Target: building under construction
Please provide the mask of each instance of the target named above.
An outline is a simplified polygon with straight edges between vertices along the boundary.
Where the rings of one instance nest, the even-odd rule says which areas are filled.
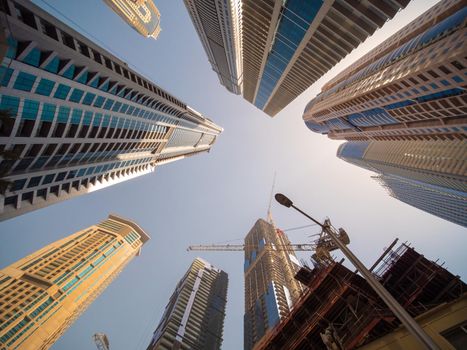
[[[370,343],[399,329],[400,322],[373,291],[364,278],[337,262],[332,262],[315,264],[314,268],[302,267],[295,277],[309,287],[296,303],[288,316],[266,334],[260,342],[256,344],[254,350],[265,349],[354,349]],[[407,244],[403,244],[394,250],[388,248],[371,269],[377,278],[407,311],[415,318],[439,307],[461,300],[463,306],[456,321],[465,327],[467,317],[466,296],[466,284],[435,262],[430,261]],[[442,348],[458,349],[454,341],[465,345],[466,334],[456,334],[457,340],[445,339]],[[450,327],[446,332],[455,333]]]

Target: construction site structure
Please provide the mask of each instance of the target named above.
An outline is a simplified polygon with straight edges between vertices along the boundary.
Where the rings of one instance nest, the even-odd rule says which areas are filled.
[[[308,287],[294,305],[290,313],[255,345],[254,350],[271,350],[288,349],[292,350],[321,349],[343,350],[358,348],[365,345],[365,349],[385,348],[383,344],[378,347],[371,347],[372,342],[401,328],[398,320],[376,294],[363,277],[343,266],[341,262],[321,262],[313,261],[314,268],[303,266],[294,277]],[[440,265],[427,259],[407,244],[403,244],[396,249],[387,249],[373,266],[375,276],[380,282],[407,311],[412,317],[424,317],[445,305],[450,305],[446,312],[453,308],[457,310],[456,317],[452,317],[450,322],[446,322],[440,332],[443,336],[433,336],[433,340],[443,349],[462,349],[454,344],[459,341],[459,334],[453,331],[466,326],[467,320],[467,285]],[[397,348],[418,349],[416,342],[404,347],[399,344],[391,344]],[[465,332],[460,342],[467,342],[467,337]],[[405,336],[403,341],[410,341],[413,337]],[[428,329],[431,337],[434,329]],[[457,303],[455,308],[451,303]]]
[[[98,350],[110,350],[110,344],[107,335],[103,333],[97,333],[92,336],[94,343],[95,343]]]

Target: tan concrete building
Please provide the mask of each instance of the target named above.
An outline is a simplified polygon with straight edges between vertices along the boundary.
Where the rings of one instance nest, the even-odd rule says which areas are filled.
[[[75,233],[61,240],[54,242],[5,268],[0,271],[0,349],[48,349],[111,282],[135,256],[139,255],[141,248],[150,238],[138,225],[133,222],[111,214],[108,219],[98,224]]]
[[[467,121],[466,86],[467,62],[466,58],[465,21],[467,9],[463,0],[443,0],[424,13],[346,69],[324,86],[320,94],[306,106],[303,116],[305,123],[312,131],[328,135],[331,139],[366,140],[464,139],[466,135]]]
[[[463,349],[467,343],[467,294],[464,294],[462,297],[454,301],[440,305],[417,317],[416,320],[440,348],[444,350],[450,350]],[[402,349],[419,350],[425,349],[418,341],[406,331],[404,327],[400,327],[394,331],[358,349],[363,350],[398,350]]]
[[[152,0],[104,0],[106,4],[140,34],[146,37],[151,37],[156,40],[161,30],[160,23],[160,12]]]
[[[291,244],[285,233],[275,228],[273,224],[262,219],[259,219],[245,238],[245,258],[244,269],[245,291],[244,338],[244,349],[250,349],[272,328],[283,318],[288,314],[292,306],[301,294],[303,286],[294,277],[301,265],[296,257],[294,251],[282,248]]]

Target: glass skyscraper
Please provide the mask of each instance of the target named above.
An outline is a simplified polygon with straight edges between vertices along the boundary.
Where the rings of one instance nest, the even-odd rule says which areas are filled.
[[[301,294],[303,286],[294,277],[301,266],[293,250],[283,248],[291,244],[284,232],[275,228],[273,224],[259,218],[245,238],[245,256],[244,269],[245,291],[244,338],[244,349],[249,350],[272,328],[284,317],[288,314],[292,306]]]
[[[139,255],[142,247],[150,238],[138,225],[133,222],[111,214],[108,219],[99,224],[75,233],[63,239],[50,244],[26,257],[0,270],[0,348],[13,350],[48,349],[103,291],[118,275],[135,256]]]
[[[202,152],[209,151],[222,129],[211,121],[133,70],[124,62],[28,1],[22,0],[0,1],[2,34],[8,46],[0,67],[0,221],[5,219],[154,171],[157,166]]]
[[[308,104],[304,112],[303,118],[308,128],[317,133],[326,134],[332,139],[359,140],[430,140],[465,139],[467,127],[467,95],[466,88],[467,70],[465,30],[465,19],[467,15],[467,7],[464,0],[443,0],[424,13],[346,69],[325,85],[321,93]]]
[[[171,297],[160,322],[147,349],[152,350],[176,349],[183,350],[216,350],[221,349],[228,283],[228,274],[200,258],[196,258],[186,273],[180,281]]]
[[[274,116],[323,75],[402,8],[408,4],[409,0],[385,0],[364,2],[344,0],[227,0],[223,1],[205,0],[185,0],[188,9],[214,70],[218,73],[218,67],[224,65],[224,56],[221,51],[233,53],[240,48],[240,54],[233,56],[240,61],[241,73],[239,77],[242,84],[241,91],[245,99],[270,116]],[[223,11],[223,9],[238,9],[242,11]],[[225,26],[234,26],[229,32]],[[235,36],[225,35],[231,31]],[[213,54],[217,50],[218,55]]]
[[[140,34],[147,37],[157,38],[161,30],[160,23],[160,12],[152,0],[104,0],[115,12]]]
[[[428,141],[353,141],[340,145],[337,155],[341,159],[379,174],[375,179],[385,188],[391,196],[422,210],[457,224],[467,227],[467,169],[467,160],[466,155],[467,141],[449,140],[432,140]]]

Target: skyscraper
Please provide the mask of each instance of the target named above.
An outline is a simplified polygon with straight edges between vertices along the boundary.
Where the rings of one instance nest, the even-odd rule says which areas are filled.
[[[217,73],[220,83],[233,93],[238,94],[242,94],[242,69],[241,48],[241,0],[184,0],[187,9],[190,15],[213,70]]]
[[[160,23],[160,14],[158,9],[152,0],[104,0],[107,5],[139,33],[144,36],[155,38],[156,40],[161,30]]]
[[[465,156],[467,147],[467,141],[449,140],[433,140],[427,141],[354,141],[345,143],[338,148],[337,156],[348,162],[380,174],[374,178],[386,188],[391,196],[420,209],[432,214],[463,226],[467,227],[467,179],[465,175],[467,171],[467,160]]]
[[[244,338],[244,349],[248,350],[253,348],[255,344],[289,312],[293,304],[298,298],[302,291],[302,286],[294,277],[301,266],[293,250],[288,250],[283,247],[290,245],[288,238],[284,232],[275,228],[273,224],[259,218],[245,238],[245,258],[244,269],[245,291]]]
[[[1,270],[0,275],[0,349],[48,349],[126,266],[135,256],[139,255],[142,247],[150,238],[138,225],[133,222],[111,214],[108,219],[99,224],[88,228],[49,245]]]
[[[0,119],[0,165],[2,181],[0,188],[0,221],[64,200],[152,172],[157,166],[209,150],[222,129],[205,117],[128,67],[125,63],[28,1],[22,0],[0,2],[3,13],[0,20],[8,45],[0,70]]]
[[[225,314],[228,280],[228,274],[200,258],[196,258],[186,273],[180,281],[171,297],[160,322],[147,349],[148,350],[176,349],[185,350],[209,350],[220,349],[222,344],[223,325]]]
[[[274,116],[336,64],[409,2],[408,0],[386,0],[365,2],[342,0],[319,0],[315,1],[295,0],[186,0],[185,2],[214,70],[224,66],[224,51],[242,61],[237,67],[241,67],[239,78],[243,85],[241,92],[244,98],[270,116]],[[240,55],[235,53],[240,46]],[[217,50],[218,54],[214,55],[213,50]],[[240,38],[236,39],[237,32]]]
[[[467,10],[464,0],[443,0],[437,4],[343,71],[323,87],[322,92],[307,105],[303,117],[306,124],[312,131],[327,135],[333,139],[360,140],[395,140],[464,139],[467,126],[466,76],[467,72],[465,29]]]

